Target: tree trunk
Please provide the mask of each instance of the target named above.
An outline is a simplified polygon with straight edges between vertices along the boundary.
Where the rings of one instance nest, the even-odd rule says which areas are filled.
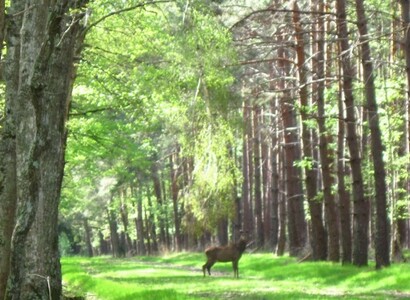
[[[158,208],[158,213],[157,215],[159,231],[159,247],[163,249],[167,248],[166,245],[167,245],[166,240],[165,217],[165,213],[163,197],[161,186],[161,182],[158,169],[158,164],[156,161],[156,157],[154,157],[154,162],[152,163],[151,170],[151,175],[153,182],[154,191],[157,202]]]
[[[253,110],[253,149],[254,185],[254,202],[255,208],[254,212],[255,222],[255,237],[256,245],[258,248],[263,246],[263,219],[262,208],[262,190],[261,170],[262,172],[261,163],[261,156],[260,133],[260,126],[259,122],[260,108],[254,103]]]
[[[305,217],[303,202],[303,194],[301,170],[294,165],[294,161],[301,161],[301,151],[298,137],[296,115],[293,100],[293,98],[285,87],[285,83],[281,83],[284,85],[280,87],[284,92],[280,102],[282,120],[284,131],[284,146],[286,181],[287,213],[289,244],[289,252],[291,256],[298,256],[306,245],[307,233],[307,227]],[[283,48],[279,48],[279,58],[283,58],[279,62],[281,72],[279,76],[284,78],[289,76],[290,66],[286,63],[287,59]]]
[[[261,162],[262,166],[263,190],[263,217],[264,247],[267,248],[272,249],[273,232],[272,223],[273,200],[272,191],[272,178],[273,180],[272,171],[272,150],[271,148],[272,144],[270,141],[269,134],[267,129],[270,123],[271,118],[264,116],[265,112],[262,112],[261,117],[261,124],[263,124],[263,127],[261,131]]]
[[[271,178],[271,207],[272,205],[271,214],[272,214],[271,221],[271,243],[272,249],[276,249],[278,243],[279,229],[279,201],[280,197],[279,190],[279,182],[280,180],[279,175],[280,171],[279,156],[279,146],[278,142],[279,138],[278,136],[279,126],[278,121],[275,121],[274,128],[276,128],[275,132],[271,136],[272,143],[271,158],[271,171],[272,169]],[[276,106],[277,108],[276,97],[272,102],[272,106],[271,111],[272,115],[276,115]]]
[[[222,217],[218,222],[217,228],[217,232],[218,240],[220,245],[227,245],[228,243],[228,221],[227,217]]]
[[[178,201],[178,196],[179,190],[178,179],[180,174],[178,164],[178,153],[175,153],[170,156],[171,174],[171,195],[173,203],[174,227],[175,225],[175,251],[180,251],[182,248],[182,241],[180,225],[181,224],[180,215],[180,209]],[[179,151],[178,149],[175,151]]]
[[[410,27],[410,0],[400,0],[401,7],[402,23],[403,21],[402,27],[405,33],[404,36],[404,52],[406,63],[406,91],[405,112],[405,122],[404,127],[405,139],[404,143],[405,153],[410,158],[410,30],[407,29]],[[410,247],[410,220],[408,217],[404,220],[399,220],[401,224],[401,228],[399,231],[404,235],[399,239],[406,241],[407,236],[407,247]],[[408,195],[410,192],[410,182],[408,179],[406,183],[405,189]],[[407,173],[410,173],[410,160],[408,157],[407,164]],[[406,210],[407,208],[407,215],[410,211],[410,204],[408,204]]]
[[[20,59],[20,38],[19,33],[21,28],[22,18],[22,14],[15,16],[14,22],[10,23],[7,36],[8,54],[6,57],[5,70],[6,83],[7,87],[6,91],[5,114],[5,120],[1,129],[0,152],[0,185],[0,282],[0,299],[5,299],[7,281],[10,269],[10,263],[12,235],[15,223],[15,214],[17,203],[17,188],[16,183],[17,179],[16,166],[16,132],[15,109],[19,86],[19,74],[18,63]],[[15,14],[24,9],[24,5],[19,6],[16,4],[8,9],[9,14]],[[0,13],[4,18],[4,9]]]
[[[120,238],[118,232],[118,226],[115,213],[111,210],[112,209],[107,208],[107,217],[109,225],[110,233],[110,238],[112,253],[113,257],[121,257],[122,255],[121,256]]]
[[[137,251],[138,255],[144,255],[146,254],[146,250],[144,238],[144,228],[143,211],[142,198],[142,194],[138,189],[138,192],[134,190],[134,197],[136,197],[135,202],[135,206],[137,214],[135,220],[137,239]]]
[[[375,189],[376,215],[375,221],[376,225],[375,245],[376,265],[376,269],[390,265],[389,250],[389,224],[387,215],[386,174],[383,158],[383,147],[379,122],[378,109],[376,99],[373,70],[373,66],[371,58],[371,53],[364,6],[362,0],[356,0],[357,24],[360,35],[360,40],[362,60],[365,83],[365,94],[369,116],[369,125],[371,137],[371,151],[373,160]]]
[[[286,241],[286,233],[287,217],[286,202],[285,191],[286,189],[285,184],[285,180],[281,179],[278,184],[283,192],[279,194],[278,202],[279,206],[279,212],[278,210],[279,218],[278,241],[276,252],[277,256],[283,256],[285,251]],[[282,176],[279,178],[286,178],[286,172],[284,164],[284,159],[280,159],[281,164],[279,167],[279,172]],[[281,149],[280,152],[280,156],[284,156],[283,151],[285,150]]]
[[[98,232],[99,242],[99,254],[101,255],[105,255],[109,254],[110,250],[109,248],[109,244],[104,237],[104,236],[101,231]]]
[[[243,230],[247,232],[252,232],[252,224],[251,199],[251,187],[250,162],[249,157],[250,159],[249,138],[250,140],[249,120],[251,116],[250,111],[248,104],[248,101],[245,101],[243,105],[243,116],[244,126],[243,149],[243,156],[242,167],[243,177],[242,190],[243,212]]]
[[[149,209],[147,222],[148,224],[147,228],[150,236],[152,239],[152,250],[154,253],[158,253],[159,248],[158,247],[158,243],[156,226],[154,214],[154,209],[151,198],[148,191],[148,205]]]
[[[15,147],[14,134],[10,135],[13,130],[6,125],[0,141],[0,163],[2,168],[0,176],[1,179],[0,186],[3,187],[0,191],[0,273],[0,299],[4,299],[7,280],[9,273],[9,264],[11,252],[11,241],[14,225],[16,206],[16,166]]]
[[[87,218],[83,218],[83,223],[85,234],[85,240],[87,249],[87,253],[88,257],[93,257],[93,250],[91,240],[92,233],[91,228],[89,225],[88,220]]]
[[[347,134],[347,142],[349,147],[351,171],[353,190],[353,201],[354,205],[353,218],[353,263],[358,266],[363,266],[368,264],[368,249],[369,239],[368,235],[369,229],[369,204],[366,200],[364,195],[363,180],[361,165],[360,149],[357,135],[355,109],[353,91],[353,79],[355,74],[350,61],[349,54],[350,49],[348,39],[348,32],[346,14],[346,5],[345,0],[336,0],[337,14],[337,21],[338,33],[340,41],[340,53],[343,71],[343,84],[344,98],[346,110]]]
[[[75,70],[73,64],[74,58],[80,50],[83,39],[79,20],[83,17],[71,12],[77,8],[77,3],[67,2],[52,4],[45,3],[33,5],[28,2],[24,8],[21,0],[11,3],[10,13],[15,13],[17,17],[8,30],[8,47],[5,67],[7,76],[6,90],[13,89],[11,93],[7,92],[6,98],[11,96],[15,102],[14,111],[16,134],[17,206],[16,217],[11,245],[10,272],[5,299],[59,298],[61,294],[61,272],[58,247],[58,209],[64,165],[64,154],[66,138],[66,123]],[[19,23],[20,16],[24,20]]]
[[[331,261],[338,262],[340,258],[340,245],[339,241],[340,237],[339,228],[339,218],[334,196],[332,192],[334,181],[331,170],[331,166],[333,165],[333,160],[330,152],[329,143],[332,139],[331,136],[326,127],[325,102],[324,96],[325,86],[325,55],[325,25],[323,17],[321,15],[318,19],[318,27],[316,31],[315,29],[317,44],[315,72],[318,82],[316,87],[318,113],[319,143],[319,147],[323,185],[323,193],[325,205],[325,215],[328,231],[328,259]],[[324,2],[323,0],[319,0],[317,7],[319,12],[325,13]]]
[[[337,166],[338,188],[341,233],[342,253],[342,264],[350,264],[352,261],[352,242],[351,219],[351,208],[350,197],[345,184],[345,177],[348,173],[346,169],[345,158],[345,121],[344,107],[341,93],[342,87],[339,88],[338,106],[339,115],[338,126],[338,157]]]
[[[296,49],[299,80],[300,113],[302,121],[302,129],[303,153],[304,159],[309,161],[311,163],[305,167],[305,182],[307,195],[307,199],[309,206],[311,221],[311,225],[312,231],[311,236],[312,258],[315,260],[326,260],[327,256],[327,237],[322,218],[322,202],[317,199],[316,172],[316,168],[314,165],[312,141],[312,137],[311,130],[306,123],[308,120],[308,111],[310,107],[308,97],[309,92],[307,86],[308,75],[306,69],[304,36],[300,22],[300,15],[298,6],[295,0],[293,10],[293,22],[295,27]]]

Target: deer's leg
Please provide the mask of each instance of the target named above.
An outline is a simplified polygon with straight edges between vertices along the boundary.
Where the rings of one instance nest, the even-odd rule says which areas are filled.
[[[208,262],[207,266],[208,274],[211,275],[211,274],[210,270],[212,266],[213,266],[215,262],[213,261],[209,262]]]
[[[215,262],[211,260],[209,260],[206,262],[207,263],[203,265],[203,272],[205,277],[205,269],[207,269],[209,275],[211,275],[210,270],[212,266],[213,266]]]
[[[233,260],[232,264],[233,266],[234,274],[234,278],[239,278],[238,262],[238,260]]]

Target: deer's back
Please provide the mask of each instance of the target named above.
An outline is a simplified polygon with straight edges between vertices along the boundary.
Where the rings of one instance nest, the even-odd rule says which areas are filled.
[[[227,262],[235,260],[238,260],[241,256],[242,253],[235,247],[231,245],[232,246],[220,247],[211,247],[207,249],[206,249],[205,253],[207,257],[220,262]]]

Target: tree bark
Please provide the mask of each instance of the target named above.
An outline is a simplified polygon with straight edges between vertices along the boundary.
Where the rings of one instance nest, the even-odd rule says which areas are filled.
[[[85,234],[85,240],[87,249],[87,253],[88,257],[93,257],[93,250],[91,241],[92,231],[90,226],[89,225],[88,220],[87,218],[83,218],[83,223]]]
[[[297,129],[296,115],[293,100],[288,89],[285,89],[285,84],[282,79],[282,86],[279,87],[284,91],[280,101],[281,113],[284,131],[284,147],[286,182],[287,213],[289,244],[289,252],[291,256],[297,256],[301,253],[306,244],[307,234],[307,227],[305,217],[303,202],[303,189],[301,179],[301,170],[294,165],[294,161],[301,161],[301,152]],[[284,49],[280,47],[278,55],[281,59],[279,62],[280,72],[279,76],[284,78],[289,76],[290,69],[285,54]]]
[[[270,159],[271,167],[271,201],[271,227],[271,243],[272,249],[276,249],[278,243],[279,229],[279,203],[280,195],[279,184],[280,180],[279,176],[280,172],[279,155],[278,132],[280,128],[277,120],[274,124],[275,131],[271,136],[272,145],[271,148],[271,161]],[[272,102],[271,106],[271,110],[272,116],[276,114],[277,105],[276,102],[276,97]]]
[[[107,208],[107,218],[110,231],[110,236],[111,248],[113,257],[117,257],[117,258],[122,256],[121,251],[120,242],[120,238],[118,232],[118,226],[116,218],[116,214],[109,208]]]
[[[322,201],[317,198],[317,188],[316,183],[317,175],[315,169],[313,156],[312,137],[311,130],[306,123],[308,120],[309,101],[307,84],[308,76],[306,68],[304,35],[302,31],[300,20],[299,8],[295,0],[293,10],[293,22],[295,29],[297,63],[299,78],[299,84],[300,112],[302,123],[302,129],[303,153],[304,159],[310,161],[310,164],[305,167],[305,183],[308,203],[310,212],[311,222],[311,238],[312,258],[315,260],[327,260],[327,237],[322,218]]]
[[[260,109],[255,103],[253,106],[253,150],[254,184],[254,202],[255,208],[254,212],[255,222],[255,238],[257,247],[262,247],[264,242],[263,239],[263,219],[262,208],[262,182],[261,177],[262,173],[261,162],[261,154],[260,131],[259,117],[260,115]]]
[[[331,261],[338,262],[340,258],[340,245],[339,241],[340,237],[339,228],[339,217],[332,188],[334,185],[334,181],[331,169],[333,162],[330,151],[329,144],[331,137],[326,126],[325,101],[324,97],[325,85],[325,33],[325,23],[323,17],[319,17],[316,32],[317,47],[316,64],[315,73],[318,81],[316,90],[317,96],[318,117],[317,121],[319,130],[319,147],[323,185],[323,192],[325,207],[325,215],[328,231],[328,259]],[[324,0],[319,0],[317,6],[319,12],[325,13]]]
[[[375,221],[376,225],[375,243],[376,267],[378,269],[382,267],[390,265],[389,248],[389,224],[387,214],[387,202],[386,173],[383,158],[383,145],[381,137],[381,133],[379,123],[378,109],[376,99],[373,70],[373,66],[371,58],[371,53],[368,34],[367,23],[364,6],[362,0],[356,0],[357,24],[360,35],[360,40],[362,60],[365,84],[365,94],[369,117],[369,125],[371,137],[371,151],[373,160],[375,189],[376,215]]]
[[[278,241],[276,252],[277,256],[283,256],[285,251],[286,241],[286,237],[287,215],[286,202],[285,191],[286,189],[285,184],[285,180],[281,179],[278,184],[281,188],[280,189],[284,192],[280,194],[278,199],[279,211],[278,210],[279,218]],[[279,178],[286,178],[286,172],[284,164],[284,159],[280,160],[279,172],[282,176]],[[280,156],[284,156],[284,149],[280,149]]]
[[[405,154],[409,158],[410,150],[410,29],[410,0],[400,0],[402,20],[403,23],[402,26],[404,33],[404,52],[406,64],[405,71],[406,69],[406,94],[405,109],[404,140],[404,144]],[[410,221],[408,217],[405,219],[398,220],[398,226],[400,226],[400,231],[398,227],[399,239],[405,243],[407,238],[407,247],[410,247]],[[407,194],[410,193],[410,181],[407,180],[405,187]],[[407,172],[410,173],[410,158],[407,161]],[[410,211],[410,205],[407,205],[407,215]]]
[[[171,195],[173,203],[173,211],[175,231],[175,250],[179,252],[182,248],[181,224],[180,213],[180,209],[178,201],[178,196],[179,190],[178,179],[180,174],[179,170],[178,161],[178,153],[175,153],[170,156],[171,174]],[[179,151],[178,149],[175,151]]]
[[[144,224],[143,211],[142,198],[142,194],[139,188],[135,188],[133,193],[135,198],[135,206],[137,214],[135,221],[137,240],[137,251],[138,255],[144,255],[146,254],[146,250],[144,238],[145,237],[144,232]]]
[[[17,203],[17,187],[16,158],[16,114],[15,109],[19,86],[19,69],[13,65],[18,65],[20,58],[20,31],[22,20],[22,15],[17,15],[12,23],[9,24],[9,32],[7,36],[8,52],[5,64],[6,89],[5,118],[1,133],[0,148],[0,208],[0,299],[4,299],[10,268],[11,246],[12,237],[15,221],[15,214]],[[9,13],[13,14],[24,9],[24,4],[16,5],[9,8]],[[1,13],[4,15],[4,9]]]
[[[267,129],[270,123],[271,117],[264,117],[266,109],[261,115],[261,123],[263,127],[261,131],[261,155],[263,191],[263,224],[264,238],[263,236],[264,244],[265,249],[267,247],[272,250],[273,231],[272,224],[273,199],[272,190],[272,181],[273,177],[272,172],[272,150],[271,148],[272,144],[270,141],[269,134]],[[267,111],[270,111],[270,107],[269,107]]]
[[[64,154],[66,138],[66,131],[65,127],[75,71],[73,63],[76,55],[80,52],[83,39],[80,22],[81,14],[72,13],[72,9],[80,9],[88,1],[76,2],[59,1],[51,5],[48,1],[38,4],[27,0],[24,8],[22,1],[11,2],[11,11],[22,17],[22,24],[18,21],[9,27],[8,49],[5,70],[14,74],[15,70],[19,71],[18,75],[7,78],[6,89],[15,89],[12,94],[16,102],[14,107],[16,130],[17,210],[11,246],[10,271],[5,299],[18,299],[49,298],[58,299],[61,294],[61,272],[58,247],[58,209],[64,165]],[[19,56],[15,53],[16,45],[20,45]]]
[[[339,208],[341,233],[342,253],[342,264],[350,264],[352,261],[352,242],[351,219],[351,204],[350,197],[345,184],[345,177],[348,173],[346,169],[345,156],[345,122],[344,107],[342,97],[342,88],[341,86],[338,98],[338,109],[339,113],[338,128],[338,149],[337,147],[338,155],[337,170],[338,186]]]
[[[368,249],[369,239],[368,235],[369,229],[369,204],[366,200],[364,194],[363,180],[361,163],[360,150],[356,126],[355,106],[353,92],[353,80],[355,73],[350,61],[349,54],[350,47],[348,40],[348,32],[346,16],[346,5],[345,0],[336,0],[337,16],[337,25],[340,42],[340,54],[343,72],[343,83],[344,99],[346,110],[347,136],[347,140],[350,156],[350,161],[353,190],[353,201],[354,205],[353,218],[353,263],[358,266],[363,266],[368,264]]]
[[[243,120],[244,122],[243,151],[242,169],[243,175],[242,192],[243,210],[243,230],[247,232],[252,232],[252,223],[251,200],[251,191],[250,158],[250,152],[249,145],[250,133],[248,121],[251,117],[250,110],[248,105],[248,101],[245,101],[243,105]]]
[[[165,217],[164,200],[163,201],[164,196],[162,193],[161,185],[161,180],[159,174],[158,163],[155,155],[154,160],[151,167],[151,176],[153,181],[154,193],[156,198],[159,211],[157,215],[159,231],[159,247],[163,249],[167,249],[165,221]]]

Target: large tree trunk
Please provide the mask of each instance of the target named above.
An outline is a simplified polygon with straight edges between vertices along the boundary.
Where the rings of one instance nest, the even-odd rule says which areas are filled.
[[[93,257],[93,251],[91,239],[92,234],[92,230],[90,226],[89,227],[88,219],[84,217],[83,219],[83,223],[85,234],[85,240],[86,244],[87,252],[88,257]]]
[[[378,106],[377,108],[373,71],[373,66],[371,58],[371,53],[364,6],[362,0],[356,0],[357,24],[360,35],[360,40],[362,60],[365,83],[365,93],[369,117],[369,125],[371,137],[371,150],[374,168],[375,193],[376,209],[376,216],[375,220],[376,224],[375,246],[376,262],[376,268],[390,265],[389,250],[389,224],[387,214],[386,175],[383,157],[383,147],[379,125]]]
[[[120,214],[123,227],[124,241],[124,245],[125,253],[127,253],[132,250],[132,241],[129,234],[129,228],[128,211],[127,198],[126,191],[124,190],[119,190],[118,195],[119,193],[120,201]]]
[[[308,75],[306,68],[304,35],[301,27],[299,9],[296,1],[295,0],[293,10],[293,21],[295,28],[297,62],[299,78],[299,83],[300,113],[302,121],[302,129],[303,153],[304,159],[308,160],[312,163],[305,167],[305,183],[308,203],[310,212],[311,222],[311,238],[312,258],[315,260],[327,260],[327,237],[323,222],[322,213],[322,202],[317,199],[317,188],[316,183],[317,177],[316,168],[314,165],[312,141],[312,135],[311,130],[306,123],[309,117],[308,112],[310,106],[308,96],[309,91],[307,87]]]
[[[289,252],[291,256],[297,256],[301,253],[306,244],[307,236],[307,227],[305,219],[303,192],[301,170],[293,162],[301,160],[301,154],[300,143],[298,138],[296,114],[292,95],[288,92],[288,88],[281,79],[282,85],[280,87],[283,91],[283,95],[280,102],[280,108],[284,131],[284,148],[286,183],[287,213],[289,244]],[[290,68],[288,61],[283,48],[279,48],[279,58],[283,58],[279,62],[281,73],[278,75],[284,78],[289,76]]]
[[[158,247],[158,243],[156,225],[154,212],[155,210],[150,196],[148,194],[148,207],[149,209],[147,221],[148,224],[147,228],[149,235],[152,239],[152,250],[154,253],[158,253],[159,248]]]
[[[182,246],[181,223],[181,214],[180,210],[181,208],[178,200],[179,196],[179,187],[178,180],[180,173],[178,162],[178,153],[179,149],[177,146],[176,152],[170,156],[171,174],[171,195],[173,203],[173,211],[175,231],[175,251],[181,251],[183,244]]]
[[[348,32],[346,14],[346,5],[345,0],[337,0],[337,19],[338,33],[340,41],[340,49],[343,72],[343,84],[344,98],[346,110],[347,134],[347,142],[349,147],[351,171],[353,190],[353,201],[354,205],[353,220],[353,231],[354,235],[353,252],[353,264],[360,266],[367,265],[368,261],[368,249],[369,239],[368,235],[369,229],[369,204],[366,200],[364,194],[363,179],[361,165],[360,149],[358,139],[356,124],[355,108],[353,92],[353,79],[355,74],[350,61],[349,54],[350,49],[348,39]]]
[[[261,131],[261,156],[263,187],[263,223],[264,247],[267,248],[272,249],[273,232],[272,227],[272,204],[273,200],[272,193],[272,166],[271,145],[269,137],[267,130],[267,124],[270,124],[270,117],[264,117],[266,111],[263,111],[261,115],[261,124],[263,124],[263,127]]]
[[[338,103],[339,118],[338,123],[338,149],[337,147],[338,155],[337,167],[338,189],[339,204],[340,224],[341,233],[342,253],[342,264],[350,264],[352,261],[352,246],[351,213],[351,206],[350,197],[345,185],[345,177],[347,174],[345,159],[345,125],[344,118],[345,120],[344,107],[341,92],[342,88],[340,88]]]
[[[26,0],[25,5],[20,0],[11,3],[10,11],[18,16],[9,28],[8,47],[5,71],[13,76],[6,78],[6,90],[14,89],[7,95],[7,102],[15,101],[14,113],[16,129],[17,211],[11,246],[10,271],[5,299],[38,299],[59,298],[61,294],[61,272],[58,248],[58,209],[64,165],[64,154],[66,138],[66,123],[73,80],[75,74],[73,64],[75,56],[82,42],[80,15],[72,14],[72,9],[80,8],[87,1],[79,2],[58,1],[51,5],[48,0],[41,3]],[[21,15],[23,20],[20,25],[18,20]]]
[[[120,237],[118,233],[118,224],[116,219],[116,215],[112,209],[107,208],[107,218],[110,231],[110,240],[112,252],[113,257],[122,257],[120,241]]]
[[[339,218],[335,201],[335,198],[332,192],[334,181],[331,170],[333,163],[330,151],[329,142],[332,140],[331,135],[328,131],[326,126],[325,103],[324,95],[325,87],[325,55],[325,23],[321,15],[318,19],[318,28],[315,30],[317,43],[316,59],[317,59],[315,71],[318,80],[317,87],[318,126],[319,128],[319,146],[323,185],[323,191],[325,206],[325,215],[328,231],[328,259],[331,261],[338,262],[340,258],[339,227]],[[320,0],[317,5],[318,11],[325,13],[324,1]]]
[[[159,174],[158,163],[155,155],[154,160],[151,167],[151,175],[153,182],[154,191],[157,202],[159,212],[157,215],[159,231],[159,248],[163,250],[167,249],[166,234],[165,222],[166,216],[165,218],[164,200],[164,196],[162,193],[161,185],[161,180]]]
[[[275,120],[274,126],[275,130],[271,137],[272,144],[271,148],[271,161],[270,159],[271,167],[271,195],[272,199],[267,200],[271,202],[271,218],[271,243],[272,249],[276,249],[278,243],[279,233],[279,201],[280,197],[279,190],[279,184],[280,178],[279,173],[280,173],[279,160],[279,155],[278,132],[280,128],[278,124],[279,122]],[[274,115],[276,114],[276,98],[272,100],[271,109],[271,114]]]
[[[285,164],[285,159],[280,159],[279,173],[283,176],[280,176],[280,183],[277,184],[283,192],[280,195],[278,201],[279,208],[278,209],[279,220],[278,237],[278,242],[276,250],[276,254],[279,256],[283,256],[285,251],[286,241],[286,232],[287,218],[286,199],[284,191],[286,190],[284,177],[286,177],[286,172],[284,164]],[[284,149],[281,148],[279,156],[284,157]]]
[[[243,230],[249,233],[253,232],[252,231],[252,222],[251,199],[251,174],[250,151],[249,141],[251,137],[250,132],[249,120],[251,116],[249,105],[249,101],[245,101],[243,105],[243,118],[244,124],[243,147],[243,154],[242,167],[243,177],[242,190],[243,212]]]
[[[1,174],[0,179],[0,251],[0,299],[4,299],[10,267],[11,245],[11,240],[15,222],[15,212],[17,203],[16,152],[16,136],[15,109],[19,85],[19,68],[14,66],[14,62],[18,65],[20,57],[20,39],[19,32],[21,27],[22,15],[20,14],[15,17],[13,22],[9,24],[9,32],[7,36],[8,54],[6,57],[6,65],[5,72],[7,88],[6,91],[6,101],[4,110],[5,114],[5,121],[2,128],[0,144],[0,170]],[[9,10],[10,15],[25,9],[22,3],[20,6],[14,5]],[[0,13],[4,16],[4,10]]]
[[[144,221],[143,214],[142,195],[142,191],[141,193],[140,188],[138,189],[134,189],[134,193],[133,194],[136,199],[135,200],[135,207],[137,214],[135,221],[137,240],[137,251],[138,255],[145,255],[146,253],[146,249],[144,239],[145,235],[144,234]]]
[[[401,12],[403,24],[402,25],[402,30],[405,32],[404,37],[404,51],[406,62],[406,86],[407,90],[406,92],[405,110],[405,114],[404,134],[405,132],[404,141],[405,154],[409,158],[410,150],[410,30],[408,30],[410,23],[410,0],[400,0],[401,8]],[[401,231],[398,241],[402,240],[405,244],[407,236],[407,247],[410,247],[410,221],[408,217],[406,219],[402,219],[398,220],[398,226],[400,226],[399,235]],[[405,189],[410,194],[410,181],[406,180]],[[408,158],[407,163],[407,172],[410,173],[410,161]],[[410,204],[408,204],[406,209],[408,214],[410,211]]]
[[[261,162],[261,154],[260,131],[260,126],[259,121],[260,113],[260,109],[255,103],[253,106],[253,150],[254,184],[254,200],[255,208],[254,212],[255,222],[255,238],[257,247],[263,247],[263,226],[262,201],[262,184],[261,177],[262,173]]]

